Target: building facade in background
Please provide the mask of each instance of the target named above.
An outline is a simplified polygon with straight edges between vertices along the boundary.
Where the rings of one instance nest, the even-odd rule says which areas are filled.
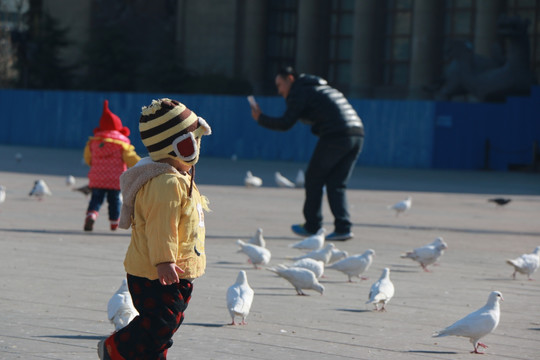
[[[178,63],[182,68],[201,74],[213,74],[248,80],[255,94],[275,95],[274,76],[279,67],[292,64],[300,72],[314,73],[323,77],[347,95],[354,98],[431,99],[434,95],[427,90],[439,81],[448,63],[448,46],[455,41],[466,41],[476,54],[491,59],[505,56],[508,48],[497,32],[497,22],[502,14],[517,15],[528,21],[529,66],[537,76],[540,72],[540,0],[195,0],[156,0],[151,2],[137,0],[133,1],[115,1],[117,12],[113,16],[122,16],[122,9],[129,8],[139,14],[150,14],[165,7],[171,16],[157,18],[166,22],[166,43],[175,50],[169,61]],[[69,30],[70,46],[64,50],[64,55],[70,62],[78,62],[84,54],[83,49],[102,17],[95,15],[106,10],[109,2],[101,0],[41,0],[43,8]],[[138,17],[136,27],[143,30],[153,28],[152,22],[146,22]]]

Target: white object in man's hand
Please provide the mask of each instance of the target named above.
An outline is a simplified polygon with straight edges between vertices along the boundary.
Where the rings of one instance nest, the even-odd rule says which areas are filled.
[[[257,102],[256,102],[254,97],[253,95],[249,95],[248,97],[247,95],[247,99],[249,103],[252,108],[256,108],[257,106]]]

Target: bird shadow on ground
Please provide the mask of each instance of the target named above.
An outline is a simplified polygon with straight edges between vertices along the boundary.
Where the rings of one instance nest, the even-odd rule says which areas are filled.
[[[33,337],[40,338],[48,338],[63,339],[84,340],[102,340],[107,338],[109,336],[103,335],[44,335],[42,336],[35,336]]]
[[[226,261],[220,261],[213,263],[216,265],[244,265],[244,262],[240,262]]]
[[[480,280],[485,281],[495,281],[499,282],[500,281],[517,281],[515,280],[510,277],[511,278],[484,278]]]
[[[0,231],[20,233],[31,233],[46,234],[69,235],[82,235],[86,236],[91,235],[96,235],[117,236],[122,236],[120,237],[130,236],[130,233],[114,233],[86,232],[74,230],[56,230],[34,229],[10,229],[0,228]]]
[[[392,272],[397,273],[420,273],[420,271],[410,270],[394,269],[392,266],[391,270]]]
[[[349,312],[358,313],[373,312],[372,310],[362,309],[341,309],[337,308],[339,309],[335,309],[336,311]]]
[[[390,267],[392,272],[405,273],[420,273],[422,272],[420,267],[418,266],[412,265],[394,264],[390,264]]]
[[[187,325],[188,326],[195,326],[202,327],[215,328],[228,326],[226,324],[208,323],[184,323],[183,326]]]
[[[457,352],[449,351],[437,351],[419,350],[409,350],[408,353],[412,353],[431,354],[442,354],[440,355],[447,354],[458,354]]]
[[[540,328],[528,328],[528,330],[536,331],[540,331]]]

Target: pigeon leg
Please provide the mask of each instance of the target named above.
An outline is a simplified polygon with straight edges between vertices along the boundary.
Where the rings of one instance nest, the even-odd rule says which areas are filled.
[[[488,348],[486,347],[488,346],[482,343],[477,343],[476,347],[475,345],[473,352],[472,350],[471,353],[480,354],[484,354],[484,352],[478,351],[478,347]]]
[[[232,326],[236,325],[236,323],[233,317],[231,324],[230,322],[228,325],[232,325]]]
[[[512,276],[515,281],[516,277],[516,272],[518,271],[514,271],[514,274],[513,272]]]
[[[307,296],[306,295],[301,289],[297,288],[296,287],[297,295],[303,296]]]
[[[420,264],[422,268],[425,272],[432,272],[428,269],[427,268],[424,264]]]
[[[370,278],[366,277],[363,276],[359,278],[362,280],[367,280]]]
[[[242,323],[241,321],[240,325],[247,325],[247,321],[246,323],[245,319],[242,319]]]

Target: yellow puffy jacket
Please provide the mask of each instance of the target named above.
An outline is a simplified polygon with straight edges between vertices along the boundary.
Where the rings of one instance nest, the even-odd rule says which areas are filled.
[[[206,268],[204,210],[208,210],[206,198],[201,196],[195,184],[190,198],[188,195],[190,186],[190,175],[175,172],[162,174],[152,178],[141,187],[136,194],[131,221],[132,232],[131,239],[124,262],[125,270],[129,274],[154,280],[158,279],[156,264],[167,262],[174,262],[186,272],[178,274],[181,279],[193,279],[202,276]]]

